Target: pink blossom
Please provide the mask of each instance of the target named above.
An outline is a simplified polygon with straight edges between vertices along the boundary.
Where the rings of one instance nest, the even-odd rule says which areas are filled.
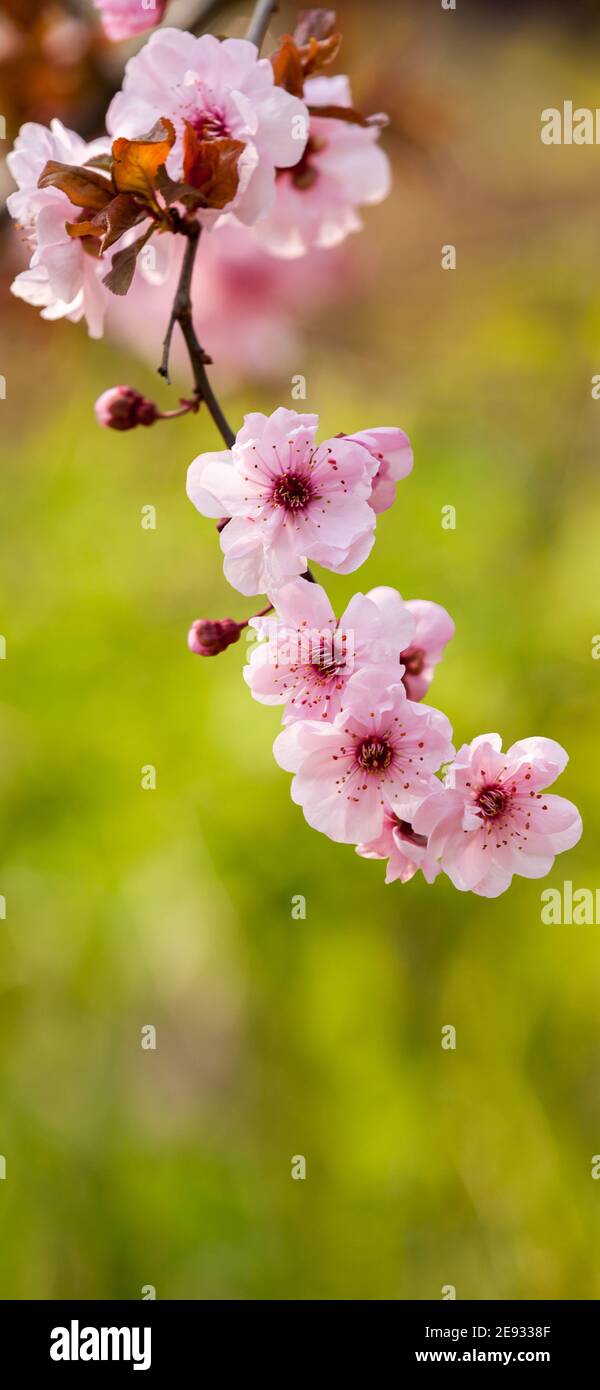
[[[76,323],[85,316],[91,337],[102,336],[103,317],[108,292],[100,281],[107,268],[99,259],[86,251],[81,238],[69,238],[65,223],[76,218],[81,209],[74,209],[66,194],[54,187],[38,189],[38,180],[48,160],[78,165],[111,148],[107,139],[101,139],[88,144],[77,134],[65,128],[59,120],[53,120],[49,128],[33,123],[25,123],[6,161],[19,189],[8,196],[7,204],[10,215],[23,227],[32,253],[29,268],[18,275],[10,287],[15,295],[42,310],[42,317],[52,320],[65,317]]]
[[[303,102],[274,85],[272,66],[268,59],[259,59],[257,47],[247,40],[230,38],[220,41],[210,33],[197,37],[183,30],[167,28],[153,33],[143,49],[128,62],[122,91],[114,97],[107,114],[107,127],[111,134],[135,138],[147,133],[162,116],[172,120],[178,137],[167,163],[168,172],[177,180],[183,173],[183,137],[187,121],[201,138],[232,138],[245,144],[238,163],[239,184],[234,198],[225,207],[245,224],[252,224],[266,215],[275,195],[275,167],[291,167],[301,158],[307,136],[309,117]],[[212,226],[223,214],[215,208],[198,213],[201,221]]]
[[[557,795],[546,794],[544,789],[553,783],[569,761],[563,748],[551,739],[536,736],[517,742],[503,754],[500,735],[487,733],[462,746],[446,776],[444,786],[425,799],[411,822],[415,831],[429,837],[428,849],[458,889],[496,898],[509,887],[514,874],[531,878],[543,877],[551,870],[556,854],[571,848],[580,838],[582,825],[578,810],[571,802]]]
[[[269,418],[260,413],[248,414],[231,451],[200,455],[188,469],[187,492],[194,505],[206,516],[231,519],[221,532],[221,544],[225,557],[224,572],[231,585],[247,595],[271,591],[285,580],[303,574],[310,559],[340,573],[348,573],[362,563],[373,546],[375,515],[368,502],[375,462],[363,446],[342,436],[316,444],[317,415],[300,415],[281,406]]]
[[[302,256],[315,247],[333,247],[363,226],[357,207],[382,201],[390,191],[390,167],[387,157],[378,144],[379,130],[374,126],[365,127],[339,119],[311,115],[308,141],[302,160],[290,171],[278,175],[276,199],[269,216],[259,227],[258,234],[273,253],[290,258]],[[304,96],[308,106],[352,106],[350,86],[347,76],[316,76],[305,81]]]
[[[414,619],[414,631],[410,642],[402,651],[400,658],[405,669],[403,679],[409,699],[420,701],[431,686],[435,667],[442,658],[445,647],[454,635],[454,623],[445,609],[436,603],[424,600],[405,600],[405,606]],[[397,591],[385,585],[370,591],[369,596],[384,615],[394,613],[398,600]]]
[[[420,868],[428,883],[432,883],[441,870],[428,851],[427,837],[416,833],[410,819],[420,802],[397,804],[394,809],[385,809],[383,827],[380,834],[370,842],[357,845],[357,853],[363,857],[388,860],[385,880],[386,884],[396,881],[408,882]]]
[[[163,19],[167,6],[168,0],[94,0],[95,7],[100,11],[104,31],[109,39],[116,41],[124,40],[157,26]]]
[[[453,756],[450,722],[439,711],[408,700],[402,683],[392,684],[383,678],[380,667],[359,670],[348,683],[342,708],[331,723],[304,719],[289,724],[274,741],[274,756],[281,767],[295,774],[292,784],[292,799],[302,806],[307,823],[339,842],[367,844],[383,834],[385,810],[415,798],[422,799],[432,791],[433,773]]]
[[[397,682],[402,670],[398,663],[400,650],[411,640],[414,626],[413,620],[398,595],[398,607],[392,612],[382,614],[369,597],[359,593],[354,596],[338,621],[324,589],[318,584],[299,578],[281,586],[273,597],[277,616],[252,618],[249,623],[265,640],[258,642],[253,649],[243,674],[255,698],[263,704],[285,704],[285,720],[308,719],[331,719],[340,711],[348,682],[355,671],[375,664],[383,666],[382,681]]]
[[[337,252],[319,252],[290,264],[272,256],[257,242],[251,231],[232,220],[223,221],[203,242],[195,263],[192,288],[193,315],[198,338],[219,369],[219,386],[236,384],[238,377],[265,380],[292,371],[301,359],[301,325],[308,315],[347,292],[355,277],[344,247]],[[156,366],[156,346],[164,336],[181,266],[181,238],[157,237],[142,251],[128,296],[110,296],[106,332],[127,343],[130,349]],[[180,335],[174,337],[171,364],[172,371],[187,378],[190,363]],[[141,335],[139,325],[142,317],[145,331]]]
[[[394,427],[379,427],[347,436],[360,443],[369,451],[377,464],[377,470],[373,478],[370,504],[378,514],[390,508],[395,501],[396,483],[410,474],[413,466],[413,454],[409,439],[402,430]]]

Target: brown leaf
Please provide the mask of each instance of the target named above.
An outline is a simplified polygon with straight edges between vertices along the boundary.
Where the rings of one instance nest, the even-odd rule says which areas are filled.
[[[244,142],[228,138],[205,140],[201,139],[187,120],[184,141],[184,179],[200,195],[203,206],[221,210],[232,201],[237,191],[239,183],[238,163],[245,146]]]
[[[382,113],[366,117],[352,107],[346,106],[326,105],[328,106],[308,106],[309,113],[314,116],[331,119],[335,119],[362,126],[384,128],[388,123],[388,117]]]
[[[65,193],[73,205],[91,211],[101,211],[114,196],[114,190],[109,182],[95,171],[82,166],[72,166],[53,161],[48,161],[38,181],[38,187],[43,188],[52,186],[58,188]]]
[[[342,41],[340,33],[334,33],[328,38],[320,40],[313,36],[306,45],[300,47],[299,50],[305,78],[310,76],[333,63],[339,51]]]
[[[292,36],[284,36],[281,40],[280,49],[271,56],[275,85],[282,88],[294,96],[302,97],[304,85],[304,74],[300,54]]]
[[[135,140],[120,138],[115,141],[112,148],[113,160],[113,176],[116,189],[122,193],[132,193],[151,203],[155,203],[155,186],[157,171],[165,162],[175,141],[175,131],[171,122],[163,117],[148,135]]]
[[[102,226],[98,223],[94,221],[83,220],[75,222],[67,222],[65,225],[68,236],[74,239],[92,237],[102,239],[104,232]]]
[[[163,165],[157,171],[155,186],[168,208],[175,202],[190,202],[194,200],[198,204],[199,199],[197,190],[185,182],[172,179]]]
[[[131,195],[125,194],[118,194],[105,209],[103,216],[105,220],[107,229],[102,248],[103,252],[107,251],[126,231],[135,226],[147,217],[147,210],[139,205]]]
[[[72,238],[84,238],[93,237],[102,242],[101,253],[108,250],[124,233],[147,217],[147,209],[141,207],[130,194],[117,194],[107,206],[96,214],[93,219],[88,220],[83,212],[77,221],[66,223],[67,234]]]
[[[112,172],[112,155],[107,152],[96,156],[87,161],[84,167],[102,170],[108,172]]]
[[[302,97],[305,80],[333,62],[338,53],[341,42],[341,35],[337,32],[321,40],[312,34],[304,44],[299,44],[297,39],[298,29],[294,36],[286,35],[281,39],[279,50],[271,56],[275,85],[282,87],[295,96]]]
[[[134,275],[137,257],[143,248],[153,228],[127,247],[115,253],[113,257],[111,269],[102,281],[113,294],[122,296],[126,295],[131,285]]]

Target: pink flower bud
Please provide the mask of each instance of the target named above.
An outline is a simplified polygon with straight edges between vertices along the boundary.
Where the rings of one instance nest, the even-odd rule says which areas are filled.
[[[94,408],[97,419],[100,425],[122,431],[128,430],[141,425],[148,426],[153,424],[159,416],[159,412],[155,404],[132,387],[121,385],[106,390],[97,400]]]
[[[201,656],[213,656],[222,652],[230,645],[239,640],[242,625],[229,618],[215,621],[205,619],[201,619],[194,622],[188,634],[187,640],[190,651]]]

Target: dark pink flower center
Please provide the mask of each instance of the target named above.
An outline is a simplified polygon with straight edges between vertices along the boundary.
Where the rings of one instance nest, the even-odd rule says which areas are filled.
[[[211,111],[197,111],[188,118],[190,124],[200,139],[215,139],[227,137],[231,132],[223,114],[217,110]]]
[[[405,674],[413,675],[417,675],[421,673],[425,664],[425,653],[421,648],[414,647],[402,652],[400,659],[405,668]]]
[[[272,493],[271,499],[274,505],[283,506],[286,510],[294,512],[304,509],[308,504],[313,495],[313,491],[310,480],[307,476],[292,472],[282,474],[277,481]]]
[[[476,804],[478,808],[486,819],[495,819],[499,817],[504,813],[507,803],[507,798],[505,792],[497,785],[485,786],[477,797]]]
[[[367,772],[379,772],[388,768],[393,757],[392,749],[387,739],[373,736],[362,741],[357,751],[357,760],[360,766]]]

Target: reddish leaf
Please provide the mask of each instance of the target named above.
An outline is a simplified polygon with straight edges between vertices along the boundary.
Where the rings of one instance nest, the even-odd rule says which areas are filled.
[[[137,257],[147,241],[152,230],[151,230],[127,247],[119,251],[113,256],[111,269],[102,281],[113,294],[121,296],[126,295],[131,285],[134,275]]]
[[[147,209],[141,207],[131,195],[117,194],[107,206],[95,215],[93,219],[87,219],[83,212],[77,222],[66,222],[66,231],[71,238],[85,238],[92,237],[102,242],[101,253],[106,252],[124,233],[147,217]]]
[[[245,146],[244,142],[228,138],[205,140],[201,139],[187,120],[184,141],[184,179],[193,189],[197,189],[203,206],[221,210],[232,201],[237,191],[239,183],[238,163]]]
[[[95,171],[82,166],[72,166],[53,161],[48,161],[38,181],[38,188],[56,187],[65,193],[73,205],[91,211],[101,211],[114,196],[114,190],[109,182]]]
[[[331,119],[335,119],[366,127],[375,127],[384,128],[388,123],[388,118],[385,114],[380,113],[366,117],[351,107],[343,106],[329,105],[325,106],[308,106],[310,115]]]
[[[329,66],[336,58],[340,48],[342,39],[340,33],[335,33],[325,39],[320,40],[313,36],[306,45],[301,46],[299,50],[305,78],[319,71],[324,67]]]
[[[105,219],[107,229],[102,248],[103,252],[107,251],[126,231],[135,226],[147,217],[147,210],[139,205],[131,195],[125,194],[118,194],[107,207],[103,215]]]
[[[275,85],[281,87],[294,96],[302,97],[304,86],[304,73],[299,51],[293,39],[289,36],[284,36],[281,40],[280,49],[271,56]]]
[[[322,39],[312,35],[306,43],[299,44],[297,37],[298,29],[294,36],[284,35],[280,42],[280,49],[270,58],[273,68],[275,85],[280,86],[292,94],[301,97],[303,93],[305,80],[333,62],[338,53],[341,42],[341,36],[338,32]]]
[[[172,180],[165,167],[161,166],[157,172],[155,184],[156,189],[161,195],[168,208],[175,202],[188,202],[195,201],[197,205],[199,200],[198,192],[190,185],[182,181]]]
[[[155,202],[155,184],[158,170],[165,162],[175,141],[175,131],[171,122],[165,118],[160,120],[148,135],[136,140],[120,138],[115,141],[112,148],[113,158],[113,175],[115,186],[119,192],[135,194],[151,203]]]

